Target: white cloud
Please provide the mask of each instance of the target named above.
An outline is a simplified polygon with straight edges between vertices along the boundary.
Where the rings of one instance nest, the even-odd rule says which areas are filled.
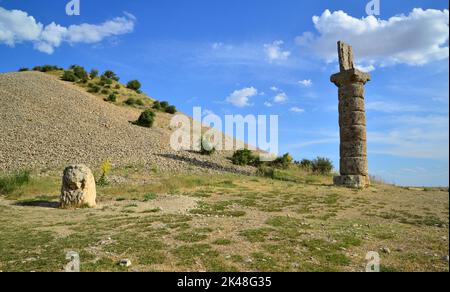
[[[285,42],[278,40],[280,41],[276,41],[271,44],[265,44],[264,47],[266,55],[269,61],[283,61],[288,59],[291,54],[291,52],[287,51],[283,51],[281,47],[284,43]]]
[[[269,89],[271,90],[275,92],[276,92],[280,91],[279,88],[275,87],[277,86],[273,86]]]
[[[309,49],[328,61],[333,61],[337,59],[336,46],[336,41],[341,40],[353,45],[356,57],[362,67],[373,70],[375,65],[385,66],[400,63],[412,65],[422,65],[437,60],[443,60],[449,58],[449,49],[448,45],[449,35],[449,10],[425,10],[418,8],[406,15],[400,15],[392,17],[387,20],[378,19],[373,16],[362,18],[355,18],[342,11],[331,12],[327,10],[320,16],[313,16],[313,22],[319,35],[308,32],[297,38],[297,43]]]
[[[282,92],[278,93],[273,99],[273,102],[278,103],[283,103],[287,101],[288,97],[286,93]]]
[[[100,42],[106,38],[133,32],[136,19],[132,14],[124,12],[124,16],[115,18],[98,25],[84,23],[79,25],[72,25],[68,27],[64,27],[53,22],[45,26],[41,23],[36,21],[34,17],[28,15],[26,12],[18,10],[6,10],[0,6],[0,42],[11,47],[24,42],[32,42],[36,50],[50,54],[64,42],[71,44],[82,43],[92,44]]]
[[[271,102],[267,101],[263,103],[265,104],[264,105],[267,107],[272,107],[273,105]]]
[[[355,67],[359,70],[366,72],[371,72],[375,70],[376,69],[374,65],[364,65],[356,64]]]
[[[252,87],[247,87],[249,88],[242,88],[244,89],[234,91],[231,95],[226,98],[227,102],[232,104],[237,107],[243,107],[250,106],[250,105],[249,101],[250,97],[256,96],[258,94],[258,90],[256,88]]]
[[[302,80],[298,81],[298,85],[299,84],[304,87],[311,87],[313,84],[312,80],[308,79],[309,80]]]
[[[304,113],[305,111],[305,110],[298,107],[294,107],[290,108],[290,111],[296,113]]]

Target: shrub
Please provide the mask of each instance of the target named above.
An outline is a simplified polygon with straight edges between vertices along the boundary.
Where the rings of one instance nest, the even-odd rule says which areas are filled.
[[[135,104],[139,106],[144,106],[145,105],[143,100],[141,99],[137,99]]]
[[[137,91],[141,88],[141,83],[137,80],[132,80],[127,83],[127,88],[132,90]]]
[[[159,101],[155,101],[153,105],[153,109],[157,110],[161,110],[161,103]]]
[[[165,111],[166,108],[169,107],[169,103],[167,101],[164,101],[160,102],[161,109]]]
[[[33,67],[32,71],[33,69],[33,71],[37,71],[41,72],[42,71],[42,67],[40,66],[37,66]]]
[[[324,175],[331,173],[331,172],[333,169],[333,164],[331,160],[327,158],[325,158],[319,157],[312,161],[312,170],[315,174],[316,173]]]
[[[64,71],[62,78],[62,80],[70,82],[76,82],[78,79],[76,75],[75,76],[74,72],[70,71]]]
[[[117,100],[117,95],[113,93],[111,94],[110,94],[106,100],[109,102],[116,102]]]
[[[74,75],[78,78],[82,80],[88,80],[88,74],[84,68],[80,66],[75,66],[77,65],[71,67],[71,68],[73,71]]]
[[[312,169],[313,162],[312,161],[307,159],[303,159],[300,163],[299,161],[299,166],[303,169],[309,171],[313,170]]]
[[[45,65],[41,67],[41,72],[45,72],[56,71],[60,69],[56,66],[52,65]]]
[[[108,70],[104,72],[103,76],[109,79],[116,80],[114,81],[119,81],[120,78],[112,71],[110,70]]]
[[[171,105],[171,106],[166,107],[165,112],[170,114],[174,114],[177,113],[177,110],[175,106]]]
[[[110,184],[109,181],[108,176],[111,170],[111,162],[110,164],[109,160],[105,160],[104,162],[103,160],[101,167],[101,171],[102,173],[100,178],[97,182],[97,185],[102,186],[106,186]]]
[[[101,82],[103,85],[101,86],[107,85],[105,84],[111,85],[113,82],[113,80],[105,76],[101,76],[101,81],[99,83]]]
[[[88,92],[91,93],[99,93],[101,89],[101,87],[97,85],[93,85],[92,87],[88,89]]]
[[[21,68],[17,71],[19,72],[23,72],[28,71],[30,70],[27,68]]]
[[[292,156],[288,153],[287,153],[281,157],[279,157],[274,161],[272,163],[273,166],[276,167],[284,168],[288,168],[290,164],[291,164],[293,160]]]
[[[264,165],[262,165],[258,167],[258,172],[256,173],[260,176],[267,177],[273,179],[275,179],[275,169],[273,167],[269,167]]]
[[[30,172],[26,170],[25,171],[21,171],[15,174],[10,175],[6,176],[0,176],[0,194],[9,194],[13,192],[18,188],[29,183],[30,179]]]
[[[106,89],[102,89],[101,92],[101,94],[107,95],[110,94],[110,91]]]
[[[128,98],[125,102],[126,105],[132,106],[136,104],[136,99],[134,98]]]
[[[120,89],[121,88],[120,84],[116,84],[115,87],[115,89]]]
[[[152,127],[154,122],[155,114],[152,110],[147,109],[141,114],[139,118],[134,124],[140,126],[150,128]]]
[[[249,165],[254,166],[258,166],[260,165],[260,161],[259,157],[255,156],[250,150],[246,149],[242,150],[239,150],[234,153],[232,159],[233,164],[238,165],[245,166]]]
[[[100,72],[96,69],[92,69],[90,73],[90,78],[93,79],[97,77],[99,73]]]

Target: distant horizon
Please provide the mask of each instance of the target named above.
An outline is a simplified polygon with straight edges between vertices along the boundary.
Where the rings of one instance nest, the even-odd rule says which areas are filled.
[[[47,64],[66,68],[74,64],[101,71],[112,70],[121,77],[121,84],[133,79],[141,80],[143,92],[159,100],[166,100],[191,117],[193,106],[201,106],[206,113],[244,115],[279,115],[279,155],[289,152],[296,160],[329,157],[339,169],[338,91],[330,81],[330,76],[339,70],[336,60],[336,41],[342,39],[354,46],[359,69],[371,72],[372,79],[366,86],[369,168],[370,174],[394,185],[416,187],[449,187],[449,139],[448,2],[417,0],[399,3],[382,1],[381,16],[367,16],[364,1],[298,3],[293,0],[260,3],[255,0],[211,3],[203,0],[193,3],[171,0],[160,3],[108,1],[81,1],[81,16],[66,16],[65,1],[57,4],[49,0],[36,1],[0,1],[0,72],[5,73]]]

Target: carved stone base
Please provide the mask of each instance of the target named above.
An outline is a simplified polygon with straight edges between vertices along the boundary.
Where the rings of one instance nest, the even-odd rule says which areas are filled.
[[[352,188],[366,188],[370,186],[370,179],[368,176],[354,175],[346,175],[342,176],[338,176],[334,177],[334,185],[338,186],[342,186]]]

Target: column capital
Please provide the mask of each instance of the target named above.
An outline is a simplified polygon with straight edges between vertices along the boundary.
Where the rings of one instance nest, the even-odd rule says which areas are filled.
[[[341,87],[347,84],[360,83],[364,85],[369,81],[371,80],[371,76],[367,73],[359,70],[357,69],[351,69],[343,71],[342,71],[331,76],[331,82],[335,84],[337,87]]]

